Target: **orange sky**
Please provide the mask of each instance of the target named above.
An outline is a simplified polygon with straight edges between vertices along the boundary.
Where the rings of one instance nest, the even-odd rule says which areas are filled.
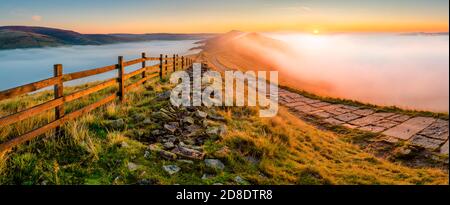
[[[104,1],[100,0],[96,1],[80,0],[76,1],[62,0],[40,0],[38,5],[36,1],[26,0],[18,1],[8,0],[3,0],[0,9],[0,25],[26,25],[55,27],[73,30],[83,33],[152,33],[159,32],[182,33],[197,33],[202,32],[209,33],[226,32],[233,29],[247,31],[300,31],[311,32],[319,29],[321,33],[334,32],[448,32],[448,0],[347,0],[343,1],[331,0],[241,0],[214,1],[200,0],[178,0],[168,1],[154,0]]]

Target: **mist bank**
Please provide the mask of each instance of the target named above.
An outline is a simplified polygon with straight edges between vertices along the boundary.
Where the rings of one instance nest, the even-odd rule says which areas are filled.
[[[449,35],[364,34],[345,34],[315,35],[295,33],[283,34],[266,33],[262,34],[233,31],[206,41],[204,50],[226,66],[234,69],[249,70],[279,70],[279,82],[287,86],[324,96],[342,98],[373,104],[385,106],[396,106],[401,108],[441,112],[448,112],[449,102]]]
[[[295,54],[284,54],[277,51],[274,59],[279,66],[280,71],[286,73],[296,79],[309,82],[318,86],[306,90],[322,95],[350,99],[379,105],[396,106],[404,108],[435,111],[448,112],[449,102],[449,35],[397,35],[393,34],[349,35],[322,35],[290,34],[278,35],[272,34],[270,37],[287,42],[293,49]]]
[[[0,66],[0,90],[3,90],[48,78],[53,76],[53,64],[63,64],[63,73],[68,73],[116,64],[118,56],[124,56],[124,60],[132,60],[140,57],[142,52],[146,52],[146,56],[158,56],[161,54],[171,54],[185,55],[197,53],[200,50],[189,50],[194,47],[197,40],[171,40],[169,41],[155,41],[127,43],[93,46],[95,45],[81,46],[73,46],[41,48],[6,50],[0,50],[0,62],[3,62]],[[64,85],[75,85],[98,80],[103,80],[117,76],[117,71],[115,70],[106,73],[68,82]],[[140,63],[126,68],[127,72],[140,68]],[[156,64],[156,61],[148,61],[148,65]]]

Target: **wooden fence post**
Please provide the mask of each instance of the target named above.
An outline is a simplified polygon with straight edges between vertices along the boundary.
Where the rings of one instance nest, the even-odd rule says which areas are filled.
[[[161,70],[159,72],[160,80],[162,80],[163,75],[162,77],[163,67],[163,54],[160,54],[160,60],[159,58],[160,62],[159,70]]]
[[[184,70],[185,66],[185,59],[183,55],[181,58],[181,69]]]
[[[179,55],[178,54],[176,55],[177,61],[177,69],[181,68],[180,67],[180,63],[181,64]]]
[[[165,73],[167,76],[168,64],[168,55],[165,55]]]
[[[118,69],[119,87],[119,98],[122,103],[125,102],[125,86],[124,71],[123,56],[119,56],[118,59]]]
[[[143,68],[147,67],[146,66],[146,59],[145,61],[146,57],[146,53],[144,51],[141,56],[143,58],[142,67]],[[147,73],[145,69],[143,73],[142,71],[142,77],[143,79],[147,77],[146,76]],[[145,81],[141,84],[145,84],[147,82]]]
[[[173,56],[173,72],[175,72],[176,71],[177,61],[175,53]]]
[[[63,72],[63,68],[61,64],[55,64],[54,67],[54,77],[58,77],[58,83],[54,85],[54,98],[57,99],[63,97],[63,83],[62,78]],[[64,115],[64,103],[56,107],[55,108],[55,120],[57,120],[61,119]],[[61,135],[61,128],[62,127],[58,126],[56,128],[56,135]]]

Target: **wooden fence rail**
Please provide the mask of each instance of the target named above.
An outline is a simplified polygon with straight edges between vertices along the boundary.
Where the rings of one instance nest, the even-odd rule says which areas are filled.
[[[185,69],[192,66],[193,60],[184,56],[179,57],[175,53],[172,58],[162,54],[158,57],[148,57],[143,52],[140,58],[124,61],[122,56],[118,56],[118,64],[76,72],[63,74],[63,65],[59,64],[54,65],[54,77],[31,83],[21,86],[2,91],[0,91],[0,101],[36,91],[45,87],[54,86],[54,99],[46,102],[6,116],[0,117],[0,128],[29,118],[37,115],[43,112],[53,109],[55,110],[55,117],[53,121],[47,124],[16,137],[0,144],[0,156],[18,145],[40,136],[50,130],[55,129],[57,136],[60,132],[60,127],[66,122],[74,119],[99,107],[118,98],[123,102],[125,101],[125,96],[131,89],[143,84],[147,81],[159,77],[160,80],[172,70]],[[93,86],[64,96],[64,82],[70,81],[108,72],[114,70],[118,71],[118,76]],[[119,91],[100,100],[70,113],[65,113],[64,104],[115,85],[119,85]],[[125,67],[141,63],[141,68],[125,74]],[[140,75],[140,79],[126,86],[126,80]],[[154,61],[159,63],[147,67],[146,61]]]

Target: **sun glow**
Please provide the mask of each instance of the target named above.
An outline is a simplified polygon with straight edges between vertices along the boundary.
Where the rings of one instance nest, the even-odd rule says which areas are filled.
[[[317,29],[314,29],[313,32],[313,34],[317,35],[318,34],[321,32]]]

